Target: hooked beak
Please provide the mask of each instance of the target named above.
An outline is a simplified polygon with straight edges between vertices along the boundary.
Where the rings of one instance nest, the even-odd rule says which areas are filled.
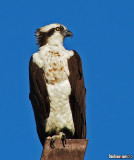
[[[67,30],[63,32],[63,34],[64,38],[69,37],[73,38],[73,35],[71,31]]]

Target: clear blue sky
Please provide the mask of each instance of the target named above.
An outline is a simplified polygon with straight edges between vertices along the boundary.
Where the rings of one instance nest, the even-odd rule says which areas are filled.
[[[64,44],[67,49],[74,49],[80,54],[83,64],[83,68],[87,93],[86,102],[87,106],[86,110],[87,120],[87,136],[89,142],[85,158],[85,160],[104,160],[108,159],[108,154],[134,154],[134,0],[87,0],[83,1],[78,0],[70,1],[72,0],[65,1],[61,0],[57,1],[33,0],[5,0],[1,2],[0,9],[0,57],[0,78],[0,137],[0,160],[10,160],[38,160],[42,151],[42,147],[37,136],[35,122],[31,104],[28,97],[29,95],[29,81],[28,70],[29,60],[32,54],[38,50],[38,49],[34,35],[35,30],[38,28],[48,24],[57,22],[65,25],[72,31],[74,35],[73,39],[67,38]]]

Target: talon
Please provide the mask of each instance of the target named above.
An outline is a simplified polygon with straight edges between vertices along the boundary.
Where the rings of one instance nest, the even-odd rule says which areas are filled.
[[[50,146],[53,150],[55,147],[54,143],[56,139],[60,139],[62,142],[64,148],[66,144],[66,135],[62,132],[61,131],[58,135],[55,135],[51,136],[53,137],[49,136],[45,139],[51,139],[50,144]]]
[[[50,142],[50,146],[53,150],[55,148],[54,144],[55,140],[52,138]]]
[[[65,147],[66,143],[66,135],[62,135],[61,141],[62,140],[63,147]]]

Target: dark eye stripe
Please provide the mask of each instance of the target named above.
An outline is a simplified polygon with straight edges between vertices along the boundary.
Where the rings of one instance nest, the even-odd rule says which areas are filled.
[[[51,34],[52,36],[55,31],[55,29],[53,28],[51,29],[47,32],[43,32],[39,30],[41,29],[37,29],[36,33],[38,34],[37,39],[37,44],[39,44],[39,46],[42,46],[46,44],[49,37],[51,37]]]

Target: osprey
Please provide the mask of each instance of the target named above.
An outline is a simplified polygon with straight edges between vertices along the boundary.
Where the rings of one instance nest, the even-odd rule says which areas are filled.
[[[50,146],[54,149],[54,142],[56,138],[60,138],[62,141],[64,147],[66,143],[66,138],[75,139],[86,139],[86,125],[85,102],[85,97],[86,91],[85,87],[84,82],[81,59],[77,52],[73,50],[66,50],[63,45],[63,41],[66,37],[73,36],[71,31],[67,30],[65,26],[55,23],[57,24],[51,24],[41,28],[37,29],[36,33],[37,39],[37,43],[39,46],[39,51],[33,54],[30,60],[29,67],[30,92],[29,97],[31,101],[33,109],[36,122],[37,131],[41,144],[44,145],[46,139],[51,139]]]

